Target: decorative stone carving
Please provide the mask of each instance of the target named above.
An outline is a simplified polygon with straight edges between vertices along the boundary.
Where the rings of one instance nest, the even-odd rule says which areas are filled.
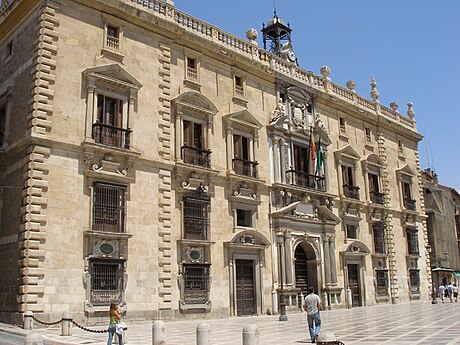
[[[274,123],[286,114],[286,111],[284,103],[282,99],[280,98],[278,101],[278,103],[274,110],[272,111],[271,116],[270,123]]]
[[[323,77],[329,80],[330,80],[329,76],[331,73],[329,66],[323,66],[320,68],[320,72]]]
[[[379,94],[379,93],[376,87],[377,85],[377,84],[373,75],[372,74],[370,85],[371,85],[371,89],[370,94],[371,98],[376,102],[378,102]]]
[[[411,120],[413,120],[415,115],[415,111],[413,109],[413,104],[412,102],[408,102],[407,105],[408,106],[407,115]]]
[[[348,88],[350,90],[355,93],[356,93],[355,86],[356,88],[356,82],[352,80],[348,80],[350,81],[347,81],[346,85]]]
[[[298,127],[304,127],[305,123],[304,113],[305,109],[305,105],[294,101],[291,101],[292,119],[293,124]]]
[[[396,112],[398,108],[398,103],[396,102],[391,102],[390,105],[391,109]]]
[[[316,115],[315,122],[315,126],[316,128],[320,128],[325,134],[329,135],[328,131],[321,119],[320,117],[320,113],[317,113]]]

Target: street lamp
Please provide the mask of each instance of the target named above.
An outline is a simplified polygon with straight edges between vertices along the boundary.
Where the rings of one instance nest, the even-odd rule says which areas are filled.
[[[286,306],[284,296],[283,275],[283,267],[282,252],[283,254],[282,248],[284,240],[284,233],[278,233],[277,236],[277,241],[279,249],[279,269],[280,289],[280,293],[279,291],[280,299],[280,312],[279,321],[287,321],[288,319],[286,313]]]

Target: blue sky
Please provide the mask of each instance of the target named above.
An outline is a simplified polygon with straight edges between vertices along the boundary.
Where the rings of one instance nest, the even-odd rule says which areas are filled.
[[[369,98],[371,74],[375,76],[382,104],[388,106],[390,102],[396,101],[402,114],[406,114],[408,101],[413,102],[418,131],[426,138],[418,145],[422,168],[430,167],[437,172],[440,182],[460,190],[460,155],[457,135],[460,135],[460,112],[456,103],[460,98],[460,0],[276,0],[277,15],[291,25],[293,46],[301,67],[319,74],[320,66],[327,65],[331,68],[331,80],[344,86],[349,79],[355,80],[357,93]],[[227,1],[205,0],[174,0],[178,9],[243,38],[247,29],[253,27],[259,30],[259,44],[262,48],[260,29],[273,15],[274,0],[237,0]]]

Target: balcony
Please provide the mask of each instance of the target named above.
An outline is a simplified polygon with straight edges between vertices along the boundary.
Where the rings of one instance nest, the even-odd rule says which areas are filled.
[[[93,137],[96,143],[123,149],[130,149],[130,135],[132,131],[129,129],[125,129],[112,126],[100,123],[93,123],[92,133]]]
[[[384,195],[386,194],[382,193],[378,192],[379,191],[372,190],[370,193],[370,198],[372,202],[377,204],[384,205]]]
[[[203,167],[210,168],[210,159],[211,151],[208,149],[203,149],[187,146],[182,146],[181,151],[181,156],[184,163],[191,164]]]
[[[234,158],[233,161],[233,170],[234,170],[236,174],[241,175],[248,176],[253,178],[257,178],[257,169],[258,163],[253,161],[246,160],[238,158]]]
[[[343,189],[344,195],[348,198],[359,200],[360,199],[359,194],[359,187],[357,186],[353,186],[345,184],[344,186],[343,184]]]
[[[325,191],[325,178],[321,176],[310,174],[301,171],[291,170],[287,170],[286,173],[286,180],[289,184],[298,186],[303,187],[316,189],[321,191]]]
[[[405,198],[404,199],[404,207],[409,210],[414,211],[416,210],[416,200],[409,198],[411,197],[407,197]]]

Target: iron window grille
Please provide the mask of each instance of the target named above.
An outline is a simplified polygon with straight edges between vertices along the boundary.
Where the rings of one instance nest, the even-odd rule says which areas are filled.
[[[387,295],[388,293],[388,271],[386,270],[377,270],[376,272],[377,292],[378,295]]]
[[[409,255],[419,255],[418,235],[418,234],[417,230],[408,230],[407,233],[407,239],[408,251]]]
[[[411,269],[409,271],[410,289],[412,293],[417,293],[419,292],[420,284],[420,271],[417,269]]]
[[[184,302],[187,304],[204,304],[208,302],[209,298],[209,265],[184,264],[183,267],[184,291]]]
[[[347,224],[345,225],[346,231],[346,237],[350,239],[357,239],[357,234],[358,226],[355,224]]]
[[[126,187],[102,183],[95,183],[93,191],[93,223],[92,228],[95,230],[109,232],[115,232],[120,233],[125,232],[125,223],[126,201],[125,197],[126,191]]]
[[[90,263],[91,287],[90,295],[92,305],[110,305],[111,302],[115,302],[119,304],[122,302],[122,297],[124,282],[124,261],[106,260],[92,260]]]
[[[373,228],[374,242],[374,247],[375,253],[382,254],[386,254],[385,239],[385,226],[383,222],[379,222],[379,223],[374,224],[372,228]]]
[[[252,227],[252,213],[254,213],[250,210],[238,209],[236,211],[237,220],[236,224],[237,226],[246,227]]]
[[[201,240],[207,240],[208,236],[209,218],[208,213],[209,203],[210,201],[208,197],[201,186],[190,195],[184,197],[184,239]]]

